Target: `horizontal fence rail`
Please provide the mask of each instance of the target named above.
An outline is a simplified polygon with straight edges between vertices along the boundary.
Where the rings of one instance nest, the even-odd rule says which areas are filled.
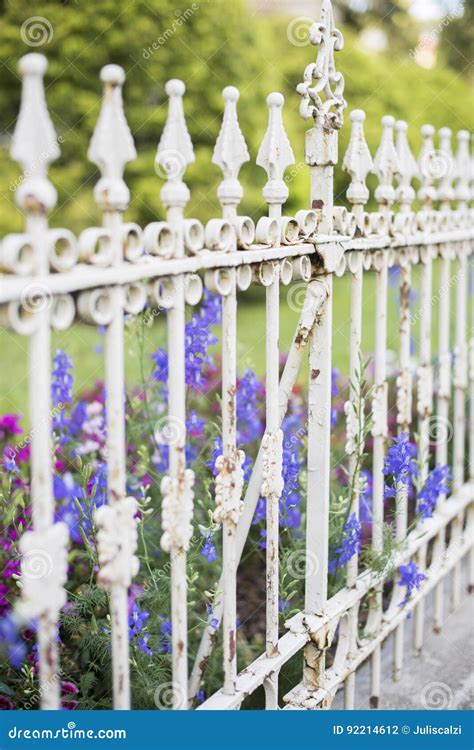
[[[99,584],[110,593],[114,708],[131,708],[127,595],[137,571],[137,501],[127,494],[124,394],[124,315],[137,315],[148,305],[166,312],[168,351],[168,421],[180,427],[169,447],[169,471],[161,481],[162,547],[171,564],[172,676],[173,709],[186,709],[194,704],[210,655],[222,637],[222,685],[198,709],[240,709],[246,698],[263,685],[266,709],[328,709],[341,685],[347,710],[354,707],[357,666],[371,659],[371,707],[379,707],[382,643],[394,631],[394,679],[401,679],[404,649],[404,620],[413,611],[415,651],[423,647],[426,594],[434,590],[436,629],[443,620],[443,580],[453,575],[453,606],[460,605],[462,562],[469,553],[473,576],[474,424],[474,340],[468,332],[468,278],[472,271],[472,162],[467,131],[457,133],[457,155],[451,151],[451,130],[442,128],[436,146],[434,127],[422,126],[423,148],[417,160],[410,150],[407,123],[383,116],[379,150],[372,158],[364,136],[364,112],[351,111],[351,139],[341,164],[351,180],[346,195],[352,210],[334,204],[333,173],[338,161],[338,132],[344,123],[344,80],[335,67],[335,53],[343,47],[342,35],[334,26],[330,1],[324,0],[321,19],[309,33],[319,52],[298,87],[302,117],[309,122],[305,152],[311,183],[308,207],[288,217],[283,209],[290,193],[284,172],[296,161],[283,124],[283,95],[268,95],[268,127],[256,160],[268,177],[262,193],[269,211],[256,222],[238,212],[243,193],[238,172],[251,159],[237,118],[238,89],[225,87],[223,121],[212,160],[224,176],[216,192],[223,211],[205,225],[185,215],[190,196],[184,173],[195,157],[183,110],[184,84],[176,79],[165,84],[170,106],[156,156],[157,171],[166,178],[160,194],[167,218],[141,227],[123,220],[131,196],[122,174],[137,154],[122,106],[123,69],[113,64],[102,69],[103,102],[87,156],[101,171],[93,195],[103,214],[103,226],[85,228],[78,237],[66,228],[49,228],[47,216],[56,204],[56,191],[47,174],[49,163],[59,156],[59,145],[46,105],[43,86],[46,59],[33,53],[19,61],[24,90],[10,153],[24,171],[15,199],[25,215],[25,231],[1,239],[0,313],[2,326],[29,338],[33,529],[22,537],[23,572],[19,616],[37,621],[42,709],[61,708],[56,634],[61,609],[66,601],[68,529],[54,518],[51,405],[51,330],[67,331],[76,320],[105,327],[107,504],[97,510]],[[333,288],[343,276],[350,279],[350,391],[345,407],[350,513],[357,523],[360,512],[360,460],[370,437],[373,466],[372,551],[379,558],[384,552],[384,469],[388,446],[387,301],[388,278],[398,268],[400,322],[396,390],[397,434],[418,433],[423,481],[430,475],[430,449],[436,444],[436,464],[448,465],[450,438],[433,440],[432,425],[452,423],[452,492],[442,496],[430,518],[409,528],[407,487],[401,482],[395,489],[396,568],[414,562],[425,579],[406,603],[400,586],[394,586],[387,605],[383,588],[394,569],[363,570],[356,552],[347,563],[345,587],[328,597],[331,447],[331,389]],[[193,662],[188,649],[187,554],[193,532],[194,473],[186,464],[185,312],[201,300],[204,285],[222,299],[222,451],[216,462],[214,523],[222,527],[223,563],[212,624],[204,625],[200,646]],[[279,627],[279,505],[282,493],[283,419],[305,355],[309,361],[304,609]],[[266,288],[266,428],[249,481],[244,483],[244,454],[237,444],[236,409],[238,296],[254,285]],[[237,660],[237,573],[258,500],[266,500],[266,621],[264,653],[240,672]],[[375,278],[375,336],[369,431],[360,424],[364,281]],[[290,351],[280,373],[279,333],[281,288],[296,283],[304,298]],[[279,701],[279,672],[296,655],[301,653],[301,680]],[[24,573],[29,554],[44,551],[52,559],[47,574],[33,580]],[[365,181],[371,172],[377,176],[376,211],[366,210],[371,197]],[[410,333],[413,320],[420,326],[420,347],[414,369]],[[415,305],[411,300],[412,270],[420,271],[422,297]],[[361,611],[370,602],[364,638],[360,637]],[[439,308],[439,330],[435,340],[431,310]],[[440,265],[439,285],[434,285],[433,264]]]

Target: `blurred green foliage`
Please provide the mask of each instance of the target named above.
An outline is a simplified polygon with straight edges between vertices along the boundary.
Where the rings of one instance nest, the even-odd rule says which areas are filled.
[[[185,175],[193,194],[188,213],[204,220],[219,211],[214,192],[221,176],[210,160],[222,117],[222,88],[230,83],[240,88],[239,117],[251,154],[251,162],[241,169],[245,193],[241,211],[256,218],[266,210],[260,192],[267,177],[254,162],[267,122],[266,94],[279,89],[286,97],[284,120],[298,163],[287,175],[290,189],[289,211],[306,206],[308,199],[308,173],[303,161],[304,132],[308,125],[298,116],[299,98],[295,90],[306,65],[315,59],[316,51],[311,45],[296,46],[288,39],[288,18],[255,16],[242,0],[218,0],[181,4],[180,11],[172,0],[138,0],[122,4],[112,0],[97,0],[93,3],[50,0],[0,2],[3,64],[0,70],[0,106],[2,155],[0,233],[22,228],[22,218],[12,206],[20,168],[8,158],[9,139],[19,107],[20,83],[16,70],[19,56],[35,50],[48,55],[47,100],[61,142],[62,157],[51,167],[50,175],[59,192],[59,202],[51,218],[52,225],[66,225],[76,231],[101,220],[91,196],[98,171],[87,160],[87,146],[99,112],[100,94],[99,70],[110,61],[122,65],[128,75],[124,91],[126,113],[137,145],[138,159],[127,167],[126,178],[133,194],[128,217],[143,224],[164,216],[159,197],[162,181],[154,170],[154,156],[166,115],[165,81],[175,76],[186,82],[185,111],[196,154],[196,161]],[[381,115],[389,113],[410,122],[410,136],[415,153],[420,145],[419,128],[425,121],[455,130],[472,126],[472,107],[466,80],[447,67],[428,71],[417,67],[409,57],[409,44],[379,55],[362,51],[354,25],[344,27],[345,47],[337,56],[337,67],[345,74],[348,108],[362,107],[367,113],[366,134],[373,154],[379,141]],[[53,31],[40,46],[25,44],[26,27],[21,26],[34,15],[47,19]],[[343,202],[347,178],[338,167],[336,174],[337,202]],[[348,116],[340,138],[340,161],[349,137]]]

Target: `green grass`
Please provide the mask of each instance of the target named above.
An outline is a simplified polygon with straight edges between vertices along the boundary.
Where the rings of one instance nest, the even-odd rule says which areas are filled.
[[[240,373],[251,367],[261,378],[265,373],[265,291],[260,287],[239,295],[238,334],[238,360]],[[0,344],[3,364],[0,374],[0,414],[7,411],[20,412],[27,418],[28,391],[28,340],[0,328]],[[103,346],[104,340],[95,327],[76,322],[68,332],[53,333],[53,350],[63,348],[74,361],[75,392],[93,387],[96,381],[104,378],[103,354],[95,348]],[[166,343],[165,316],[160,316],[145,332],[142,348],[136,322],[131,321],[127,326],[126,343],[126,380],[129,387],[141,383],[143,375],[147,376],[151,369],[150,353]],[[344,374],[348,370],[350,323],[350,277],[334,279],[333,322],[333,365]],[[363,313],[363,349],[366,354],[372,353],[374,348],[375,298],[375,280],[372,272],[364,276]],[[280,328],[280,349],[283,353],[289,349],[299,315],[288,306],[291,287],[281,287]],[[392,287],[389,291],[387,338],[389,351],[398,352],[398,311],[395,302],[395,291]],[[436,352],[438,321],[436,301],[432,307],[433,321],[432,352]],[[420,268],[413,271],[413,287],[419,288]],[[435,263],[433,289],[438,289],[438,264]],[[416,343],[418,337],[418,326],[414,326],[413,335]],[[303,368],[299,378],[302,383],[307,375]],[[452,276],[457,271],[453,263]],[[451,297],[455,299],[455,287]],[[454,314],[451,322],[454,329]]]

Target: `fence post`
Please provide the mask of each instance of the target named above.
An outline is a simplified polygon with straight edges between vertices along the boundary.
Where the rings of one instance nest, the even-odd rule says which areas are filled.
[[[31,481],[33,530],[25,532],[20,540],[22,600],[17,608],[18,613],[27,621],[37,619],[37,629],[41,707],[50,710],[61,709],[61,696],[57,643],[59,611],[66,601],[68,529],[64,522],[54,523],[52,418],[51,420],[51,311],[53,299],[50,289],[43,283],[32,281],[22,294],[21,304],[25,314],[34,316],[34,329],[30,336],[29,355],[29,395],[31,430]],[[43,79],[47,66],[46,57],[33,53],[22,57],[19,67],[23,82],[20,114],[14,132],[10,155],[23,166],[24,179],[16,191],[16,202],[26,215],[26,230],[35,254],[35,274],[46,276],[49,272],[49,257],[47,245],[47,215],[55,206],[57,199],[56,191],[47,177],[48,164],[60,156],[57,138],[49,116],[44,96]]]
[[[348,267],[351,274],[351,308],[349,382],[349,399],[344,406],[346,417],[346,442],[345,451],[349,461],[348,484],[350,491],[348,514],[354,514],[358,520],[361,488],[360,467],[360,458],[364,451],[364,443],[363,439],[364,423],[363,404],[358,386],[361,376],[361,358],[363,283],[363,253],[355,251],[349,254]],[[369,173],[373,171],[373,162],[364,135],[363,124],[365,120],[365,113],[361,110],[353,110],[350,115],[352,125],[350,142],[343,161],[343,169],[351,175],[351,182],[346,193],[361,234],[364,227],[364,208],[370,196],[365,181]],[[357,632],[359,603],[350,610],[349,621],[349,658],[357,650]],[[355,671],[346,678],[344,697],[344,708],[351,711],[354,707],[355,685]],[[347,587],[355,588],[358,572],[358,554],[356,552],[347,564]]]
[[[374,265],[376,276],[375,366],[372,433],[374,441],[373,456],[373,512],[372,545],[375,554],[381,554],[383,550],[384,496],[384,479],[383,472],[386,440],[388,432],[387,419],[387,387],[386,372],[388,252],[382,251],[374,256]],[[379,148],[374,159],[374,166],[379,182],[375,192],[381,215],[386,220],[387,232],[390,225],[390,209],[396,197],[393,182],[395,175],[399,174],[399,162],[393,139],[394,118],[386,115],[382,120],[382,135]],[[371,662],[372,668],[370,706],[375,709],[379,707],[381,666],[381,647],[378,643],[374,650]],[[376,630],[380,627],[382,619],[382,587],[378,586],[375,592],[374,607],[372,625]]]
[[[161,543],[163,549],[171,554],[171,584],[173,703],[175,709],[186,710],[188,706],[187,692],[188,658],[186,557],[192,534],[194,472],[186,467],[185,451],[186,431],[185,346],[185,299],[184,276],[178,275],[173,278],[173,299],[167,317],[169,365],[168,380],[169,397],[168,405],[169,433],[174,435],[169,444],[169,475],[162,480],[162,519],[163,533]],[[175,236],[175,257],[182,258],[185,253],[183,230],[183,210],[190,198],[189,189],[182,180],[187,165],[194,161],[194,153],[184,116],[183,108],[184,82],[172,78],[166,85],[166,92],[169,98],[168,116],[158,148],[156,160],[158,167],[166,173],[167,181],[161,191],[161,199],[167,210],[167,217]]]
[[[330,468],[332,328],[332,273],[324,273],[316,280],[324,289],[326,300],[318,315],[318,323],[312,329],[309,345],[307,496],[305,614],[323,614],[327,599],[329,509],[330,493]],[[343,48],[343,37],[334,25],[332,6],[328,0],[323,1],[320,21],[310,28],[310,41],[319,48],[316,63],[310,64],[304,72],[304,81],[296,87],[301,97],[300,113],[304,119],[313,119],[315,124],[306,132],[305,159],[310,168],[311,183],[310,194],[310,207],[321,213],[319,232],[326,235],[332,233],[333,207],[333,174],[337,159],[338,130],[342,124],[342,116],[346,103],[343,97],[344,79],[335,69],[334,52]],[[309,642],[304,651],[303,696],[318,688],[323,687],[325,659],[325,650],[331,643]]]
[[[128,588],[138,570],[138,560],[134,555],[137,544],[137,533],[135,517],[137,506],[135,499],[126,497],[125,389],[124,320],[125,289],[118,286],[110,290],[112,310],[112,318],[106,330],[105,343],[105,378],[107,421],[106,454],[107,462],[107,492],[108,504],[97,509],[95,517],[98,528],[99,584],[110,591],[112,642],[112,662],[114,705],[116,709],[130,709],[130,685],[128,619]],[[119,265],[123,260],[122,215],[129,203],[130,193],[122,177],[126,163],[136,158],[135,146],[123,112],[122,88],[125,78],[124,70],[116,65],[107,65],[100,71],[104,90],[103,101],[98,121],[91,140],[88,154],[89,160],[98,165],[101,172],[101,178],[96,185],[94,195],[97,204],[103,211],[103,225],[110,233],[110,240],[113,248],[112,265]]]
[[[222,454],[216,461],[218,472],[216,479],[216,508],[213,519],[223,526],[222,540],[223,550],[223,649],[224,677],[223,692],[227,695],[234,695],[237,672],[237,613],[236,608],[237,580],[236,525],[243,509],[242,495],[243,485],[243,465],[245,454],[237,449],[236,398],[237,380],[237,314],[236,269],[230,267],[227,292],[222,299]],[[234,86],[224,88],[223,95],[225,103],[224,118],[212,160],[222,170],[224,178],[218,189],[218,197],[222,205],[224,218],[232,222],[236,220],[238,206],[243,196],[243,190],[238,179],[240,168],[250,158],[244,138],[238,123],[236,105],[240,93]],[[233,252],[238,251],[234,228]]]

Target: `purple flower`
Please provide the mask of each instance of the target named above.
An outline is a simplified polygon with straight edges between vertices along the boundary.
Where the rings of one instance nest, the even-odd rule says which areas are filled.
[[[150,355],[150,357],[155,363],[155,368],[153,374],[154,379],[160,382],[166,383],[168,379],[168,357],[167,353],[164,349],[160,347],[156,352]]]
[[[22,665],[26,656],[26,645],[20,634],[19,627],[11,614],[6,614],[0,621],[0,647],[2,644],[6,647],[10,663],[14,668],[19,669]]]
[[[363,488],[359,496],[359,514],[362,523],[368,525],[372,524],[372,519],[373,517],[372,510],[373,477],[370,471],[366,470],[362,470],[360,473],[360,480]]]
[[[8,413],[0,417],[0,440],[4,440],[8,437],[10,437],[22,434],[23,430],[18,423],[21,418],[21,414],[12,414]]]
[[[145,628],[150,615],[146,610],[141,610],[137,602],[134,602],[129,613],[129,641],[133,642],[138,646],[139,650],[148,655],[154,654],[148,646],[149,634],[142,632]]]
[[[153,655],[153,651],[148,647],[148,643],[150,636],[147,632],[142,637],[138,638],[136,642],[139,649],[141,651],[146,654],[146,655],[151,656]]]
[[[13,710],[14,707],[12,701],[4,695],[0,693],[0,710]]]
[[[416,448],[415,444],[410,442],[408,433],[402,433],[399,438],[394,438],[393,443],[388,450],[384,465],[383,472],[385,476],[392,476],[392,486],[385,486],[385,497],[394,497],[397,484],[401,484],[409,486],[413,478],[417,473],[417,468],[415,459],[416,455]]]
[[[418,510],[423,520],[432,517],[434,509],[438,501],[440,496],[449,492],[449,483],[451,479],[451,469],[447,466],[438,466],[431,470],[423,486],[418,495]]]
[[[172,625],[169,619],[165,618],[160,626],[161,634],[161,644],[159,650],[160,653],[165,654],[172,654],[172,644],[171,640],[172,632]]]
[[[200,554],[207,559],[208,563],[212,563],[213,561],[217,560],[217,552],[215,544],[213,540],[212,535],[209,534],[205,539]]]
[[[222,438],[223,437],[219,436],[214,439],[214,445],[212,454],[211,459],[207,462],[207,466],[212,470],[214,476],[218,475],[218,471],[216,468],[216,461],[222,454],[223,449],[222,444]]]
[[[3,461],[3,466],[5,470],[11,473],[19,473],[19,469],[15,461],[15,457],[14,456],[9,458],[5,457]]]
[[[74,381],[71,371],[73,366],[72,361],[68,355],[63,351],[58,349],[53,361],[53,365],[51,391],[52,404],[54,408],[60,405],[69,404],[72,400],[72,389]],[[59,412],[55,412],[53,416],[53,425],[56,430],[65,427],[66,421],[64,412],[61,407]]]
[[[261,437],[263,433],[263,423],[260,415],[261,397],[265,389],[252,370],[247,370],[237,384],[236,404],[237,420],[237,440],[239,444],[246,445]]]
[[[360,552],[361,525],[355,514],[356,513],[352,513],[345,522],[343,529],[341,543],[334,551],[328,565],[329,572],[334,573],[338,569],[342,567],[356,554]]]
[[[404,599],[399,606],[403,608],[410,598],[413,590],[419,590],[422,581],[426,579],[425,575],[419,572],[418,568],[415,562],[412,562],[404,566],[400,566],[398,569],[400,579],[398,585],[402,587],[406,587],[406,594]]]
[[[191,319],[185,326],[185,382],[194,390],[200,390],[204,383],[204,367],[213,365],[213,361],[207,350],[219,340],[210,332],[210,327],[219,323],[221,314],[221,301],[219,295],[213,295],[206,290],[204,294],[204,299],[199,312],[194,314]],[[156,363],[153,375],[154,379],[165,383],[168,379],[168,355],[164,349],[160,348],[150,358]]]

